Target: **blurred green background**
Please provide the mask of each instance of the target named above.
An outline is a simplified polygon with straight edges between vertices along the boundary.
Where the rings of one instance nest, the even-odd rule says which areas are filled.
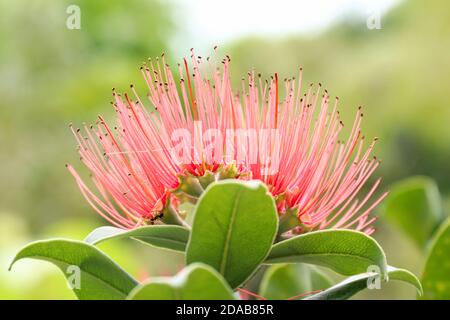
[[[113,113],[109,105],[112,86],[123,92],[133,82],[141,93],[145,92],[138,68],[142,61],[165,52],[171,61],[179,61],[183,54],[188,55],[190,46],[181,41],[186,35],[184,9],[176,2],[134,1],[0,1],[0,178],[0,299],[74,298],[58,271],[48,264],[34,261],[20,262],[11,273],[7,271],[9,261],[18,248],[32,240],[57,236],[81,239],[94,228],[104,224],[85,202],[64,166],[66,162],[78,164],[74,141],[67,124],[95,121],[98,112],[112,119]],[[237,86],[242,75],[254,68],[266,76],[276,72],[285,77],[296,75],[298,68],[303,67],[306,82],[322,82],[332,95],[339,95],[341,102],[341,112],[347,122],[352,119],[357,106],[363,105],[365,112],[363,127],[366,136],[381,138],[375,153],[384,160],[380,173],[386,188],[397,181],[413,175],[427,175],[436,181],[443,196],[444,207],[448,209],[450,186],[450,109],[448,94],[450,86],[450,10],[448,2],[441,0],[429,4],[423,1],[402,1],[382,16],[382,30],[368,30],[365,19],[349,14],[322,31],[305,34],[241,36],[219,44],[220,52],[230,54],[232,61],[232,74]],[[100,246],[132,274],[142,278],[152,275],[172,274],[183,266],[183,257],[122,240]],[[390,264],[407,268],[420,276],[424,261],[424,251],[381,216],[375,236],[386,250]],[[414,289],[396,283],[386,285],[386,290],[367,291],[356,298],[415,298]],[[76,3],[81,9],[81,30],[66,29],[66,7]],[[209,55],[212,49],[197,54]],[[415,221],[417,228],[421,228],[421,221]]]

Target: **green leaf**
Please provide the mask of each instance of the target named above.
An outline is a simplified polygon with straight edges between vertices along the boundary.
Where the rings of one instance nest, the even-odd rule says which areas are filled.
[[[63,273],[70,283],[75,285],[73,290],[79,299],[122,299],[126,298],[128,294],[136,285],[138,282],[122,269],[111,259],[95,247],[84,242],[78,241],[59,239],[51,239],[53,240],[40,241],[34,242],[26,246],[19,251],[13,260],[9,268],[10,270],[14,263],[19,260],[25,258],[32,258],[50,262],[57,266]],[[79,279],[79,288],[76,288],[76,270],[74,273],[73,266],[77,266],[80,270]]]
[[[274,240],[277,231],[278,217],[274,201],[267,189],[262,183],[255,181],[248,182],[231,180],[224,180],[210,185],[200,198],[195,212],[191,235],[187,248],[186,260],[188,265],[195,262],[204,262],[220,272],[234,289],[251,276],[267,255]]]
[[[137,286],[130,294],[128,299],[139,300],[231,300],[235,299],[233,292],[220,274],[210,266],[199,263],[195,263],[186,267],[174,277],[170,278],[159,278],[151,279],[145,283]]]
[[[308,297],[304,300],[340,300],[347,299],[359,292],[367,288],[369,284],[375,285],[377,281],[381,281],[379,274],[373,272],[356,275],[348,278],[328,289]],[[399,269],[388,265],[387,269],[389,280],[396,280],[408,283],[414,286],[417,290],[419,294],[422,294],[422,286],[416,276],[407,270],[403,269]]]
[[[287,299],[292,299],[302,294],[318,290],[322,290],[332,285],[331,281],[326,274],[314,266],[303,264],[279,264],[270,266],[265,273],[261,281],[260,290],[260,295],[265,298],[278,300]]]
[[[450,299],[450,222],[450,217],[442,226],[437,233],[433,241],[430,252],[427,258],[422,278],[422,282],[424,289],[423,299],[443,299],[447,300]]]
[[[307,233],[275,244],[265,262],[269,264],[280,263],[292,263],[301,262],[323,266],[345,275],[353,275],[367,271],[369,267],[374,265],[378,266],[384,275],[386,271],[386,257],[380,245],[372,238],[360,232],[351,230],[324,230]]]
[[[420,247],[424,248],[431,237],[433,233],[444,219],[444,214],[441,204],[441,200],[438,188],[435,182],[430,178],[418,176],[406,179],[398,183],[393,186],[390,194],[386,200],[383,208],[385,217],[396,225],[412,240]],[[417,227],[417,221],[420,221],[420,228]]]
[[[126,230],[110,226],[106,226],[100,227],[94,230],[86,237],[84,241],[91,244],[97,244],[110,239],[130,237],[131,238],[152,246],[178,251],[183,251],[184,253],[189,236],[189,230],[183,227],[175,225],[154,225],[150,226],[145,226],[130,230]]]

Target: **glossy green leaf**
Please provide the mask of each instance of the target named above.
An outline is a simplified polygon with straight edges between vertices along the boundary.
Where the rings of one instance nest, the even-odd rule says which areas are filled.
[[[372,272],[352,276],[326,290],[320,292],[308,297],[304,300],[340,300],[347,299],[370,286],[375,290],[377,287],[377,282],[378,280],[380,285],[379,289],[382,289],[382,282],[379,274]],[[416,276],[407,270],[388,266],[387,268],[389,281],[394,280],[402,281],[413,285],[417,290],[419,294],[422,294],[422,286]]]
[[[436,184],[432,179],[425,177],[412,177],[398,183],[393,186],[384,206],[384,214],[387,219],[396,225],[412,240],[420,247],[425,247],[432,235],[444,218],[439,191]],[[420,228],[417,227],[417,221],[420,221]]]
[[[123,270],[111,259],[95,247],[84,242],[78,241],[59,239],[52,239],[54,240],[39,241],[31,243],[20,250],[15,257],[10,266],[10,270],[16,261],[25,258],[32,258],[51,262],[61,270],[72,286],[74,292],[79,299],[125,299],[131,290],[136,286],[137,282],[127,273]],[[77,266],[79,269],[79,279],[78,277]]]
[[[85,238],[85,242],[93,244],[97,244],[110,239],[123,238],[128,237],[153,246],[178,251],[185,251],[186,246],[189,236],[189,230],[183,227],[175,225],[152,225],[150,226],[145,226],[130,230],[126,230],[110,226],[106,226],[100,227],[94,230]]]
[[[323,266],[345,275],[354,275],[360,273],[366,272],[369,267],[374,265],[379,267],[382,273],[385,273],[387,264],[385,255],[379,244],[372,238],[360,232],[351,230],[325,230],[307,233],[275,244],[265,262],[269,264],[280,263],[292,263],[301,262]]]
[[[198,263],[188,266],[174,277],[158,278],[152,279],[136,287],[130,294],[128,299],[139,300],[231,300],[235,298],[231,289],[220,274],[210,266]]]
[[[423,299],[441,299],[450,300],[450,217],[442,226],[437,233],[433,241],[431,249],[427,259],[422,277],[422,282],[424,289]]]
[[[187,263],[202,262],[212,266],[221,273],[234,289],[249,278],[266,257],[270,249],[277,231],[278,217],[273,199],[266,188],[262,183],[255,181],[246,182],[242,181],[226,180],[210,185],[201,197],[197,205],[192,228],[191,236],[188,244],[186,257]]]
[[[260,288],[260,295],[265,298],[279,300],[300,298],[302,294],[328,288],[333,284],[326,274],[316,267],[304,264],[277,264],[269,267],[262,278]]]

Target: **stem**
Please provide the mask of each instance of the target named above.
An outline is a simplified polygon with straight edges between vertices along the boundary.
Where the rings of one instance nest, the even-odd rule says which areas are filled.
[[[278,236],[280,236],[284,233],[290,230],[299,225],[299,222],[297,216],[297,209],[289,209],[280,217],[279,221]]]
[[[166,224],[175,225],[186,226],[186,224],[183,220],[178,214],[176,210],[170,204],[163,210],[162,214],[161,221],[165,223]]]

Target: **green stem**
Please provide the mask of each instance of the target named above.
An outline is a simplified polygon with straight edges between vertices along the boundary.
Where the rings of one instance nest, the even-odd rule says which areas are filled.
[[[186,226],[186,224],[183,219],[179,216],[176,210],[169,204],[164,209],[162,213],[161,220],[163,223],[173,225],[177,225]]]
[[[299,222],[297,216],[297,210],[295,209],[288,209],[280,218],[279,222],[278,235],[279,236],[288,231],[299,225]]]

